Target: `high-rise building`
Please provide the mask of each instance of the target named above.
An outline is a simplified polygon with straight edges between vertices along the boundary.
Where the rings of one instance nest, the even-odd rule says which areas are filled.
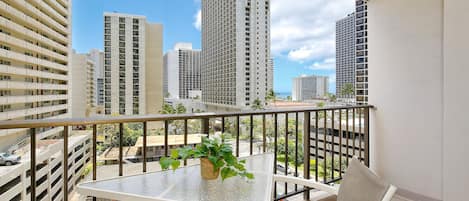
[[[239,108],[250,106],[257,99],[265,103],[266,94],[272,87],[272,69],[270,53],[270,0],[202,0],[202,99],[206,104],[222,105]]]
[[[104,13],[104,29],[105,67],[104,78],[105,114],[135,115],[138,114],[151,114],[158,113],[161,109],[163,102],[163,67],[162,34],[163,28],[161,24],[154,24],[146,22],[146,17],[142,16],[116,13]]]
[[[328,91],[329,84],[328,79],[330,79],[326,76],[320,76],[313,75],[309,76],[302,76],[294,78],[293,77],[292,94],[292,100],[295,101],[301,101],[315,99],[319,99],[323,98],[327,95]]]
[[[355,85],[355,61],[356,57],[355,40],[355,31],[356,27],[355,22],[355,14],[353,13],[346,17],[336,22],[336,92],[338,98],[355,98],[354,94],[348,95],[344,95],[341,93],[342,89],[345,84],[350,84],[354,89]]]
[[[96,69],[94,61],[90,58],[88,54],[78,54],[73,52],[72,56],[71,67],[72,81],[71,79],[72,91],[71,89],[72,97],[72,108],[71,113],[72,117],[77,118],[89,117],[94,112],[96,104],[96,100],[95,96],[96,92],[95,85],[95,69]]]
[[[95,104],[101,106],[105,105],[104,104],[104,52],[101,51],[97,49],[92,49],[88,54],[89,59],[93,61],[95,65],[95,72],[94,76],[95,86],[95,97],[96,99]]]
[[[14,120],[60,118],[68,117],[70,107],[69,80],[69,64],[71,53],[71,5],[69,0],[30,1],[2,0],[0,5],[0,120]],[[13,130],[0,130],[0,152],[5,151],[25,140],[29,133],[28,129],[17,129]],[[61,134],[63,127],[35,129],[39,139]]]
[[[191,98],[196,98],[201,96],[201,73],[200,56],[201,50],[192,50],[192,44],[188,43],[177,43],[172,51],[167,52],[164,57],[165,81],[165,94],[168,93],[169,97],[174,98],[186,99]]]
[[[356,26],[356,35],[355,39],[356,43],[356,79],[355,86],[356,104],[367,104],[368,100],[368,51],[367,28],[367,5],[366,1],[362,0],[356,0],[355,20]]]

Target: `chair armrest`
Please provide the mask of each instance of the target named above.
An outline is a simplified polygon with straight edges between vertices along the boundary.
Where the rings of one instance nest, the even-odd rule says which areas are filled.
[[[382,200],[383,201],[391,201],[393,197],[397,190],[397,187],[396,187],[392,185],[390,185],[390,188],[389,186],[388,190]]]
[[[274,181],[279,182],[284,182],[296,184],[305,186],[320,190],[331,194],[337,195],[338,193],[338,189],[334,188],[334,187],[317,182],[313,180],[309,180],[301,178],[288,176],[278,175],[274,174],[273,179],[274,177]]]

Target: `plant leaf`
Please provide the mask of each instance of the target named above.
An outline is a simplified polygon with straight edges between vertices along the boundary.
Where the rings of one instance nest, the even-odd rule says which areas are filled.
[[[229,167],[225,167],[221,170],[221,174],[222,180],[223,181],[228,178],[233,177],[237,175],[237,172]]]
[[[169,167],[172,163],[172,159],[171,159],[167,157],[162,157],[159,162],[162,169],[165,170],[169,169]]]
[[[171,158],[174,159],[178,159],[179,155],[179,153],[178,149],[175,149],[171,150]]]
[[[180,161],[178,160],[173,160],[171,163],[172,170],[175,171],[180,165]]]

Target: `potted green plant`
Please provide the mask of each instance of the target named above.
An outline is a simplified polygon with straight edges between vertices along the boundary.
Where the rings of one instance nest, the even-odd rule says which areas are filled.
[[[200,158],[201,172],[202,179],[210,180],[217,179],[221,172],[222,181],[230,177],[239,176],[248,179],[253,179],[254,175],[246,171],[245,164],[245,160],[239,160],[234,156],[232,147],[226,140],[225,134],[220,135],[216,135],[211,138],[206,137],[202,137],[202,142],[193,149],[193,148],[189,146],[171,150],[171,157],[162,157],[159,162],[163,170],[169,169],[170,167],[175,171],[180,165],[180,160],[185,160],[189,158]]]

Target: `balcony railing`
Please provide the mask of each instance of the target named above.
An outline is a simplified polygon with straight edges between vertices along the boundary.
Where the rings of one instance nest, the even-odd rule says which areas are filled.
[[[92,179],[97,180],[97,145],[98,125],[118,124],[118,175],[123,177],[124,161],[123,144],[124,124],[133,123],[141,123],[143,131],[142,172],[147,172],[147,149],[148,123],[162,122],[164,139],[164,145],[163,154],[167,156],[169,152],[168,138],[170,124],[176,121],[183,122],[184,145],[187,145],[189,132],[188,121],[193,120],[201,120],[200,132],[206,134],[213,133],[217,123],[221,125],[221,132],[231,131],[236,156],[240,156],[240,138],[242,129],[248,132],[248,139],[243,139],[249,146],[244,146],[246,150],[246,155],[255,155],[254,144],[259,145],[257,153],[273,152],[275,157],[274,172],[319,181],[328,184],[340,182],[349,160],[354,156],[359,158],[365,165],[369,166],[369,112],[372,106],[345,106],[341,107],[308,108],[276,110],[247,111],[224,113],[208,113],[161,115],[102,117],[78,119],[56,119],[40,120],[6,121],[0,122],[0,129],[11,129],[26,128],[30,129],[30,166],[31,182],[30,195],[32,201],[36,200],[36,171],[37,165],[36,157],[37,129],[41,128],[64,127],[63,143],[63,161],[68,161],[68,155],[69,129],[77,126],[90,126],[92,131]],[[309,190],[300,186],[289,184],[276,184],[274,190],[277,201],[303,193],[305,199],[309,199]],[[68,189],[69,183],[67,179],[63,179],[62,189]],[[68,175],[69,170],[68,165],[63,165],[63,174]],[[254,125],[254,118],[261,118],[261,125]],[[63,190],[63,200],[69,200],[67,191]],[[255,126],[261,127],[259,132],[255,134]],[[271,126],[266,126],[269,118]],[[241,117],[248,121],[241,122]],[[255,135],[262,138],[256,140]]]

